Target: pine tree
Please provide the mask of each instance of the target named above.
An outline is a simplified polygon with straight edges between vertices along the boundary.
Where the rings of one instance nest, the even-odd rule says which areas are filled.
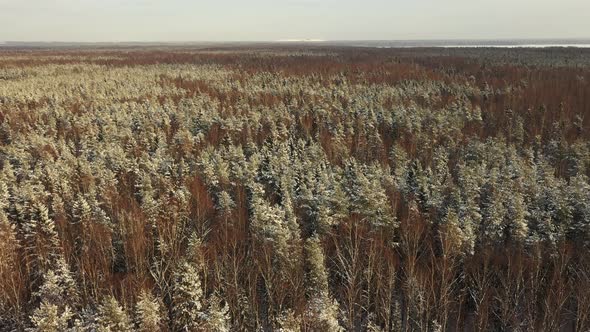
[[[252,227],[254,233],[260,241],[272,243],[274,249],[280,258],[287,260],[290,256],[290,252],[291,244],[299,238],[298,234],[293,232],[291,225],[288,220],[284,210],[279,206],[271,204],[263,198],[264,190],[260,184],[255,184],[253,190],[252,199]]]
[[[510,237],[519,243],[524,243],[528,237],[528,223],[527,219],[530,215],[523,195],[518,192],[513,192],[510,198],[506,201],[507,209],[507,213],[506,220],[510,234]]]
[[[444,255],[448,255],[451,257],[464,252],[469,252],[470,250],[469,240],[461,227],[458,216],[455,211],[449,209],[440,227],[440,233]]]
[[[48,216],[48,208],[38,202],[35,206],[35,215],[23,225],[25,249],[29,264],[29,269],[33,274],[33,278],[38,278],[46,271],[51,268],[61,254],[61,247],[57,231],[56,231],[54,221]]]
[[[151,293],[144,290],[139,295],[135,308],[135,317],[136,325],[139,331],[148,332],[153,332],[160,331],[162,327],[162,314],[160,304],[157,300]]]
[[[27,285],[22,282],[24,278],[22,264],[19,257],[20,245],[17,235],[16,225],[9,222],[4,210],[0,208],[0,326],[5,320],[14,319],[23,313],[24,296],[27,291]]]
[[[277,323],[279,332],[300,332],[302,323],[300,317],[296,317],[294,312],[291,310],[287,310],[281,314],[278,319]]]
[[[392,148],[390,154],[390,159],[392,163],[393,175],[395,180],[396,186],[401,193],[408,195],[410,191],[409,181],[409,170],[410,162],[407,154],[405,150],[400,146],[396,144]]]
[[[235,203],[232,198],[227,191],[221,191],[217,196],[217,200],[216,209],[222,213],[223,214],[229,214],[234,207],[235,207]]]
[[[9,206],[10,202],[9,200],[10,196],[10,193],[7,185],[0,176],[0,211],[4,212]]]
[[[101,332],[130,332],[133,328],[132,322],[125,310],[113,296],[107,296],[98,307],[97,317],[98,331]]]
[[[309,270],[307,278],[307,283],[309,298],[307,304],[307,308],[306,315],[311,322],[311,326],[315,329],[323,331],[342,331],[338,321],[339,306],[337,302],[330,297],[329,290],[328,275],[325,266],[325,260],[322,247],[316,235],[306,240],[305,246],[306,260]]]
[[[172,306],[172,316],[175,329],[179,331],[198,331],[202,325],[203,313],[203,293],[199,271],[194,263],[185,260],[180,262],[173,275]]]
[[[78,298],[78,293],[76,283],[72,274],[68,266],[63,257],[59,257],[56,261],[55,268],[46,272],[43,278],[43,282],[39,289],[35,294],[40,300],[51,304],[55,304],[61,306],[67,304],[73,307],[77,304]]]
[[[570,184],[568,192],[568,198],[570,206],[572,206],[572,213],[574,222],[570,230],[573,234],[573,238],[580,238],[585,245],[590,245],[590,182],[588,177],[584,175],[579,175],[570,179]]]
[[[206,300],[209,304],[206,315],[206,326],[205,330],[215,332],[227,332],[231,331],[229,312],[229,306],[215,293]]]
[[[60,310],[60,306],[44,301],[42,301],[39,307],[33,311],[32,317],[30,317],[33,327],[26,330],[33,332],[60,332],[67,331],[69,324],[73,314],[67,305],[63,310]]]
[[[437,210],[441,210],[445,197],[445,193],[450,180],[450,172],[448,168],[449,157],[448,153],[444,147],[439,147],[434,151],[433,162],[433,173],[430,182],[430,200],[428,205],[437,209]]]
[[[370,167],[358,165],[356,161],[350,159],[345,166],[344,173],[344,177],[347,184],[345,188],[350,200],[352,212],[360,214],[367,222],[376,227],[383,226],[397,228],[398,224],[392,213],[388,198],[382,183],[384,176],[383,171],[376,165]]]
[[[484,188],[483,228],[483,232],[482,236],[485,241],[500,242],[504,237],[504,233],[506,226],[505,222],[504,222],[507,211],[505,204],[505,197],[506,193],[504,188],[504,184],[500,182],[497,169],[492,169],[488,182]]]

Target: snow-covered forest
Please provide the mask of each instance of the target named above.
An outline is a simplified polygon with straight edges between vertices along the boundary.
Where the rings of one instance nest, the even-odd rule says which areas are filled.
[[[376,49],[288,45],[280,47],[230,48],[0,49],[0,331],[590,331],[590,49]]]

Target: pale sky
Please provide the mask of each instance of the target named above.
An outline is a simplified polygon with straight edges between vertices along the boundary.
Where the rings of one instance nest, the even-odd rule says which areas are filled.
[[[586,38],[590,38],[590,0],[312,0],[218,0],[214,1],[162,0],[0,0],[0,41],[84,41],[88,42],[109,41],[263,41],[288,39],[361,40],[452,39]]]

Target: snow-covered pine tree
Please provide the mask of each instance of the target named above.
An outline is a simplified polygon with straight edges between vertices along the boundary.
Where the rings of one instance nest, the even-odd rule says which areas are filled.
[[[172,316],[174,329],[178,331],[198,331],[203,325],[204,312],[203,303],[203,293],[199,269],[190,261],[184,260],[178,264],[173,274],[172,299]]]
[[[44,272],[53,267],[58,257],[61,257],[61,247],[59,237],[54,222],[49,216],[47,207],[43,204],[37,203],[34,208],[35,212],[31,219],[24,223],[22,227],[24,235],[24,246],[27,258],[28,268],[34,279],[42,276]]]
[[[123,307],[122,307],[114,296],[107,296],[98,307],[96,319],[98,327],[98,332],[131,332],[133,329],[133,325],[129,316]]]
[[[139,294],[135,308],[135,319],[137,330],[143,332],[156,332],[162,330],[162,317],[163,313],[159,302],[150,292],[144,290]]]
[[[63,310],[58,304],[49,303],[43,300],[38,308],[36,308],[30,318],[31,322],[33,326],[31,328],[27,328],[27,331],[34,332],[63,332],[68,330],[69,323],[73,316],[73,313],[68,306],[63,307]]]
[[[384,172],[378,165],[366,166],[358,164],[355,160],[351,159],[346,163],[344,171],[344,179],[346,182],[345,190],[349,196],[351,212],[359,214],[366,222],[375,227],[389,227],[395,229],[398,225],[397,221],[391,210],[391,205],[382,182],[385,176]]]
[[[509,232],[509,236],[518,243],[525,243],[528,237],[528,218],[530,214],[528,210],[524,195],[517,191],[513,191],[506,203],[507,210],[506,221]]]
[[[76,283],[68,265],[64,258],[61,256],[56,259],[54,268],[46,272],[43,278],[43,282],[35,294],[40,300],[49,303],[59,305],[68,305],[72,308],[78,304],[79,295]]]
[[[207,300],[208,306],[205,319],[206,321],[206,328],[203,330],[214,332],[227,332],[231,331],[229,311],[228,305],[224,302],[222,298],[215,293],[213,293]]]
[[[568,189],[568,199],[572,207],[573,223],[570,231],[573,235],[572,237],[581,240],[586,246],[590,245],[590,182],[588,177],[584,175],[579,175],[570,179],[570,183]]]
[[[309,322],[311,328],[321,331],[342,331],[338,321],[339,307],[337,302],[330,296],[328,274],[326,270],[324,253],[319,239],[316,235],[306,239],[305,248],[306,261],[308,266],[307,284],[308,292],[307,310],[305,314],[306,318]]]

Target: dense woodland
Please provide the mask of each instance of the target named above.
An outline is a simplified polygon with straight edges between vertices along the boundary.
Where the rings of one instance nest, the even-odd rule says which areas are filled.
[[[382,49],[331,47],[260,47],[168,48],[0,49],[0,331],[590,331],[590,49]]]

